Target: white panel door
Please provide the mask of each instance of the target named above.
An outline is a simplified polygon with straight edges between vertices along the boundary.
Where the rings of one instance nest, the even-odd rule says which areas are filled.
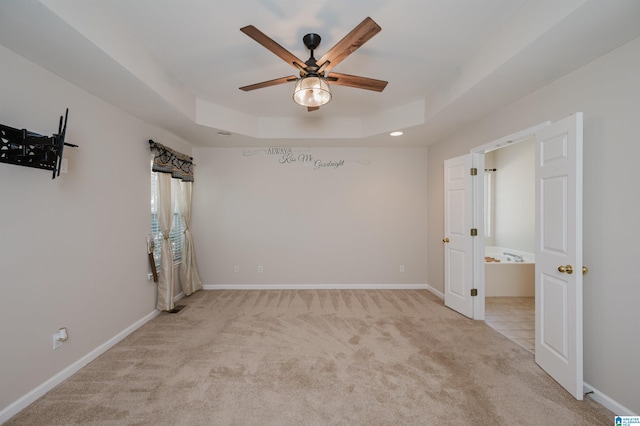
[[[536,132],[536,233],[535,326],[536,330],[535,361],[577,399],[583,400],[582,256],[582,113],[577,113]]]
[[[473,318],[473,299],[470,293],[472,286],[473,258],[471,230],[472,226],[472,182],[470,173],[471,163],[471,155],[469,154],[444,161],[445,223],[445,234],[443,239],[445,254],[445,305],[458,312],[468,317]]]

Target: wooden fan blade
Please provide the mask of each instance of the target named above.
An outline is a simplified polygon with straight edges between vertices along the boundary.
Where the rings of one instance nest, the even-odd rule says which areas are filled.
[[[382,92],[388,83],[389,82],[370,78],[339,73],[330,73],[327,78],[328,83],[338,85],[351,87],[375,91]]]
[[[323,68],[327,72],[338,64],[379,32],[381,31],[381,27],[369,17],[367,17],[348,34],[328,51],[317,63],[322,65],[325,61],[329,61],[328,65]]]
[[[239,29],[244,33],[266,48],[292,66],[298,69],[302,68],[303,70],[305,62],[296,57],[291,53],[279,44],[258,29],[252,25],[250,25]],[[295,66],[297,62],[298,66]]]
[[[310,112],[315,111],[320,109],[320,107],[318,106],[314,107],[307,107],[308,112]]]
[[[287,77],[283,77],[275,79],[254,84],[246,86],[241,87],[238,89],[245,91],[249,91],[258,89],[272,86],[282,84],[293,81],[297,79],[295,76],[289,76]]]

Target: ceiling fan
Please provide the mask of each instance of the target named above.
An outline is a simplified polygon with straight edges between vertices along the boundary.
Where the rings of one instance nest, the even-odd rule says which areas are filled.
[[[279,44],[252,25],[239,29],[244,33],[272,52],[299,71],[299,77],[292,75],[241,87],[242,91],[248,91],[296,81],[293,98],[296,103],[307,107],[308,111],[314,111],[331,100],[330,84],[382,92],[389,82],[365,77],[332,72],[329,71],[374,36],[381,31],[381,27],[368,16],[357,26],[318,60],[314,59],[314,50],[319,46],[321,39],[319,35],[314,33],[306,34],[303,38],[303,42],[310,51],[310,58],[303,62]]]

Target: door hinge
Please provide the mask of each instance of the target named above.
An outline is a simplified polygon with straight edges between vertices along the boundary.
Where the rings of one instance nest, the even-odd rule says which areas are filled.
[[[470,175],[472,176],[476,176],[478,173],[478,169],[474,167],[472,168],[470,168]]]
[[[473,236],[477,236],[478,232],[477,233],[477,228],[471,228],[470,231],[470,235]]]
[[[478,292],[478,290],[476,289],[471,289],[470,291],[470,295],[473,296],[477,296]]]

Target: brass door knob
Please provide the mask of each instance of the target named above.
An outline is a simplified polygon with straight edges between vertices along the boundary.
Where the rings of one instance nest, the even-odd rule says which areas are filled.
[[[562,265],[558,267],[558,271],[562,273],[572,274],[573,272],[573,267],[570,265],[568,265],[564,266]]]
[[[584,267],[583,265],[582,270],[583,275],[587,273],[588,273],[589,270],[588,269],[585,265]]]
[[[449,241],[450,241],[448,237],[444,238],[442,241],[445,243],[449,243]]]

